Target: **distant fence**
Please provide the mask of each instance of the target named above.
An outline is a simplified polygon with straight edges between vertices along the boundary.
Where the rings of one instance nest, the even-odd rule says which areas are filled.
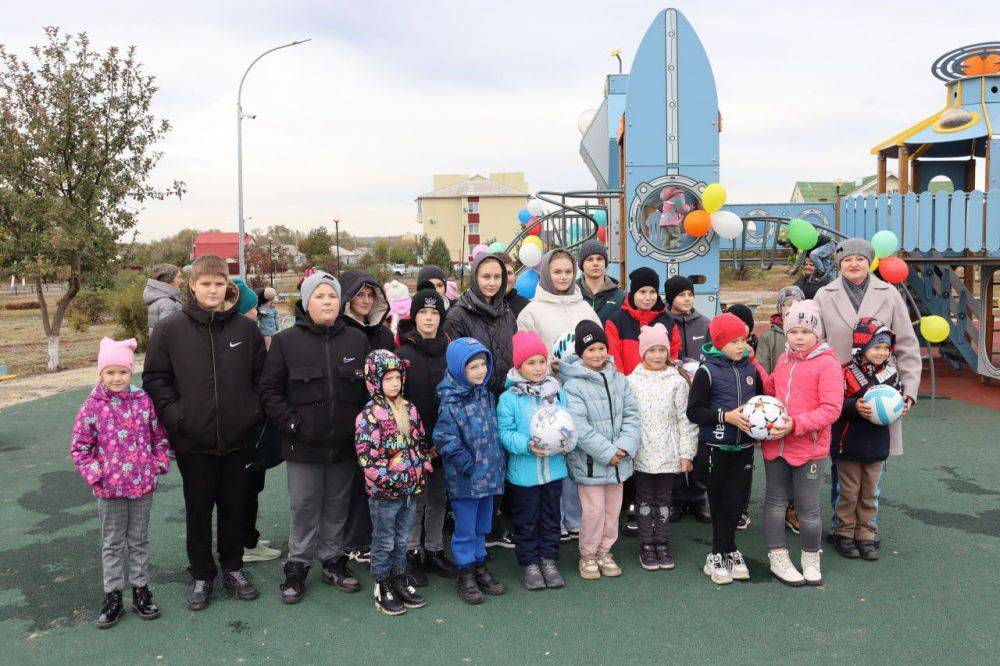
[[[22,286],[18,280],[12,287],[9,279],[7,281],[0,283],[0,295],[29,296],[37,294],[36,286],[27,282]],[[67,284],[63,283],[55,284],[44,284],[42,288],[44,294],[62,295],[67,289]]]

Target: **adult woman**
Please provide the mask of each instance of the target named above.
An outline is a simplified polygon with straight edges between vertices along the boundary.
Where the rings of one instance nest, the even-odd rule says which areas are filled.
[[[595,311],[583,298],[580,288],[574,283],[575,265],[573,257],[566,249],[554,249],[545,254],[538,268],[539,283],[533,298],[517,317],[518,330],[536,331],[550,353],[555,342],[565,333],[574,330],[579,321],[588,320],[603,325]]]

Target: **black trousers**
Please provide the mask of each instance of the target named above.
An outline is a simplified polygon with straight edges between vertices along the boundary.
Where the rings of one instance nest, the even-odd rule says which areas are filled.
[[[355,466],[349,503],[347,520],[344,530],[344,542],[346,550],[365,550],[370,546],[372,530],[368,500],[363,473],[359,465],[355,461]]]
[[[219,564],[225,572],[241,569],[246,527],[246,502],[248,479],[246,467],[253,457],[253,447],[245,447],[221,456],[203,453],[177,453],[177,462],[182,478],[186,512],[186,541],[190,572],[193,578],[200,580],[213,580],[218,572],[212,550],[212,515],[216,511]]]
[[[669,514],[671,503],[671,492],[677,475],[668,473],[653,474],[636,471],[633,475],[639,540],[641,545],[667,545],[669,541]]]
[[[674,475],[675,479],[672,491],[671,506],[681,510],[685,509],[690,506],[703,506],[707,501],[708,469],[707,461],[708,447],[705,443],[699,442],[697,454],[693,462],[693,470],[688,473],[679,473]]]
[[[737,550],[735,539],[738,521],[742,512],[747,490],[752,478],[754,448],[752,447],[733,452],[721,450],[714,447],[707,447],[706,455],[708,471],[708,498],[711,512],[713,531],[713,541],[712,552],[722,554]]]
[[[504,497],[509,501],[514,530],[515,553],[518,563],[522,566],[538,563],[541,558],[554,560],[558,559],[561,533],[561,514],[562,478],[539,486],[527,487],[508,483]]]
[[[244,547],[250,549],[256,546],[261,536],[256,527],[259,508],[259,494],[265,489],[266,470],[247,470],[247,488],[245,504],[245,523],[246,527],[244,541]]]

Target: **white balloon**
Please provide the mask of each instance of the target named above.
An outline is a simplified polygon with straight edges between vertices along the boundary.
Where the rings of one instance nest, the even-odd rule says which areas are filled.
[[[719,210],[710,215],[712,229],[722,238],[731,239],[738,238],[743,232],[743,222],[739,216],[729,211]]]
[[[537,199],[533,199],[529,201],[526,207],[533,217],[542,217],[544,214],[544,209],[541,201]]]
[[[522,243],[518,252],[518,256],[522,264],[532,269],[541,262],[543,254],[541,249],[535,243]]]
[[[585,134],[597,113],[597,109],[588,109],[583,111],[578,118],[578,129],[581,134]]]

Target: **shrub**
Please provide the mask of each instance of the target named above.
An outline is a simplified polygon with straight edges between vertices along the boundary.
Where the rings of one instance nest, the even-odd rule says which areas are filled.
[[[136,338],[138,351],[145,351],[148,341],[149,334],[147,326],[147,308],[142,298],[144,282],[140,281],[122,287],[114,294],[112,308],[117,326],[115,333],[116,339]]]
[[[83,290],[71,302],[69,313],[69,320],[74,330],[79,331],[86,331],[89,326],[106,320],[109,316],[110,293],[103,290]]]
[[[4,305],[4,309],[13,311],[41,309],[38,301],[21,301],[19,302],[12,302]]]

